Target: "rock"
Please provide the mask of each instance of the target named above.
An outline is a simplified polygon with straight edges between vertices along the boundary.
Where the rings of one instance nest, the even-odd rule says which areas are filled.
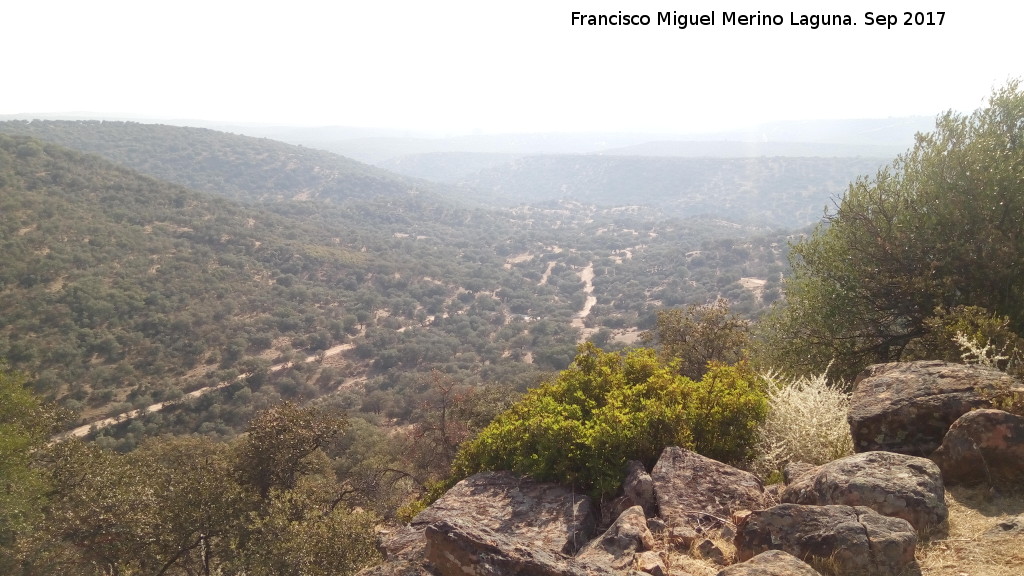
[[[856,452],[880,450],[927,457],[939,446],[946,432],[955,420],[972,409],[987,407],[989,403],[975,390],[995,385],[1008,386],[1013,382],[1011,377],[995,369],[929,360],[912,362],[871,365],[858,377],[852,395],[848,418]]]
[[[732,565],[719,572],[716,576],[822,576],[809,565],[792,555],[781,550],[769,550],[756,555],[745,562]]]
[[[721,566],[727,565],[728,562],[723,551],[712,541],[708,539],[704,539],[698,544],[697,549],[702,558],[709,560]]]
[[[1018,537],[1024,534],[1024,514],[1021,514],[999,522],[984,533],[985,537],[996,537],[1013,536]]]
[[[381,538],[386,563],[365,572],[362,576],[416,576],[430,573],[423,570],[426,551],[426,528],[439,522],[456,521],[467,527],[465,533],[478,535],[488,531],[501,534],[509,546],[528,548],[542,557],[563,558],[574,553],[592,537],[595,525],[595,515],[589,498],[557,485],[537,482],[506,472],[483,472],[461,481],[413,519],[410,524]]]
[[[653,489],[653,481],[641,462],[637,461],[630,461],[627,465],[627,473],[622,488],[623,494],[602,505],[601,510],[601,528],[608,528],[623,512],[632,507],[638,505],[642,507],[646,515],[650,517],[655,515],[656,504]]]
[[[667,570],[660,554],[654,551],[647,551],[641,553],[636,556],[636,569],[640,572],[654,576],[667,576]]]
[[[453,518],[435,522],[427,526],[424,531],[426,546],[425,558],[434,573],[440,576],[600,576],[627,573],[621,570],[593,564],[581,564],[560,553],[527,545],[521,539],[474,522]]]
[[[654,516],[656,506],[653,479],[640,461],[630,461],[627,465],[627,475],[623,485],[623,494],[632,501],[633,505],[640,505],[647,516]]]
[[[651,474],[660,517],[676,532],[682,532],[681,528],[688,527],[698,531],[719,526],[734,510],[747,509],[758,509],[764,506],[764,488],[756,476],[682,448],[670,447],[663,451]]]
[[[963,414],[951,427],[939,447],[931,456],[941,470],[944,480],[950,484],[974,485],[984,483],[995,487],[1024,485],[1024,418],[1000,410],[982,409]]]
[[[819,505],[837,504],[869,507],[881,514],[907,520],[922,535],[930,534],[942,527],[949,515],[945,502],[943,481],[938,467],[928,459],[888,452],[866,452],[846,457],[815,468],[802,474],[782,492],[783,503]]]
[[[570,489],[554,484],[538,482],[506,472],[481,472],[460,482],[412,520],[410,527],[420,529],[439,520],[457,519],[474,522],[484,527],[525,538],[533,548],[556,551],[572,555],[590,539],[596,526],[594,510],[589,497],[575,493]]]
[[[648,528],[645,514],[642,506],[635,506],[622,513],[603,535],[595,539],[582,548],[575,557],[579,561],[599,564],[622,570],[632,566],[635,553],[652,550],[655,544],[655,538]]]
[[[806,474],[814,471],[816,467],[815,465],[803,462],[797,462],[789,462],[784,466],[782,471],[784,484],[787,486],[799,479]]]
[[[754,511],[738,526],[735,541],[738,561],[745,561],[767,550],[783,550],[810,564],[814,558],[833,564],[838,574],[869,574],[873,576],[896,576],[919,570],[915,560],[917,533],[906,520],[882,515],[868,508],[836,505],[816,506],[793,504],[782,504],[765,510]]]
[[[647,519],[647,525],[649,529],[656,538],[660,537],[668,531],[668,527],[662,519],[656,517]]]

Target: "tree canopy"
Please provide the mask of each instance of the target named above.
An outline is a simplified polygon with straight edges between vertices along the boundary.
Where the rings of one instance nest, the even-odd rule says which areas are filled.
[[[791,251],[792,277],[786,282],[786,298],[761,325],[760,357],[780,369],[806,373],[824,370],[834,359],[839,375],[851,377],[868,364],[899,360],[909,344],[927,334],[927,319],[959,306],[973,306],[1009,319],[1009,329],[1019,334],[1024,327],[1024,146],[1024,93],[1016,80],[992,93],[987,106],[967,116],[950,111],[938,117],[934,132],[918,135],[914,147],[872,177],[854,181],[834,214]]]

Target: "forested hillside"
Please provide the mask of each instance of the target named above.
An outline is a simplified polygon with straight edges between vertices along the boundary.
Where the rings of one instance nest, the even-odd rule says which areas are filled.
[[[762,157],[756,158],[684,158],[580,155],[576,156],[547,155],[526,157],[482,170],[459,181],[457,188],[467,195],[500,205],[566,200],[593,203],[599,206],[637,206],[656,214],[677,218],[708,217],[751,225],[788,229],[811,225],[819,221],[825,210],[833,207],[832,201],[843,193],[848,183],[860,175],[873,172],[887,160],[879,158]]]
[[[412,418],[420,399],[412,390],[434,367],[468,382],[501,382],[521,389],[545,372],[566,367],[579,341],[590,338],[603,345],[634,342],[640,331],[651,327],[656,309],[728,297],[739,312],[753,316],[778,296],[787,245],[785,236],[712,220],[655,218],[634,208],[605,208],[573,201],[503,210],[464,208],[429,191],[405,187],[401,178],[378,174],[381,186],[366,190],[364,175],[376,170],[328,155],[313,163],[302,148],[248,138],[169,127],[143,127],[128,123],[16,123],[0,127],[54,132],[86,149],[115,145],[135,163],[216,193],[198,192],[141,175],[101,159],[23,136],[4,136],[3,149],[3,276],[0,356],[30,375],[35,390],[73,410],[82,422],[178,398],[185,392],[250,377],[207,398],[195,411],[176,406],[146,419],[147,430],[198,430],[233,435],[255,409],[283,398],[312,398],[341,390],[350,405],[401,420]],[[247,174],[270,158],[259,194],[247,194]],[[161,156],[176,142],[189,142],[188,153],[174,161]],[[327,161],[359,168],[321,179]],[[133,433],[117,432],[128,448],[144,435],[137,422]],[[293,155],[292,175],[274,176]],[[309,357],[320,361],[276,367]],[[320,186],[321,194],[301,193]]]
[[[347,158],[319,150],[201,128],[178,127],[130,122],[95,121],[36,121],[0,121],[0,132],[30,136],[82,151],[95,153],[115,163],[153,177],[182,185],[192,189],[240,201],[315,200],[322,203],[343,202],[414,193],[432,187],[424,182],[417,182]]]
[[[589,491],[602,506],[614,501],[628,460],[651,464],[666,445],[676,445],[774,477],[790,461],[823,463],[852,449],[847,432],[845,380],[875,361],[941,358],[987,364],[1020,376],[1022,371],[1021,140],[1024,96],[1014,82],[969,117],[948,113],[904,155],[871,176],[844,183],[842,171],[872,160],[612,158],[593,156],[529,157],[480,171],[457,188],[411,180],[323,152],[204,130],[105,122],[0,123],[0,572],[30,574],[351,574],[379,559],[373,530],[408,519],[466,474],[497,467]],[[993,405],[1024,414],[1019,392],[1008,385],[978,392]],[[826,414],[780,420],[799,405]],[[816,223],[827,191],[836,210]],[[799,432],[811,446],[789,444]]]

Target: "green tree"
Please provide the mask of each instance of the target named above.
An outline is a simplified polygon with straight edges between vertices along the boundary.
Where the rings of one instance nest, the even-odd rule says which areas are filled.
[[[5,365],[0,364],[0,571],[7,573],[13,561],[13,548],[18,534],[27,529],[38,516],[45,501],[46,479],[33,464],[35,455],[43,446],[59,421],[60,412],[43,403],[25,388],[26,379],[23,375],[9,371]]]
[[[271,489],[287,490],[293,488],[300,477],[319,466],[323,448],[348,426],[344,416],[315,408],[304,408],[290,402],[286,402],[258,414],[251,421],[241,446],[237,464],[237,470],[243,482],[254,489],[263,498],[269,497]]]
[[[786,281],[786,299],[762,323],[757,358],[782,370],[805,373],[821,373],[834,358],[838,375],[850,378],[868,364],[898,360],[910,342],[927,334],[925,322],[937,309],[948,310],[958,306],[980,306],[997,315],[1009,317],[1009,330],[1019,334],[1024,326],[1024,198],[1024,93],[1016,80],[991,95],[988,105],[967,117],[950,111],[938,117],[934,132],[918,135],[915,146],[873,177],[854,181],[835,213],[808,238],[791,251],[792,277]]]
[[[695,380],[702,378],[712,362],[733,364],[743,359],[749,340],[749,322],[730,312],[728,300],[718,298],[706,305],[691,305],[682,310],[678,308],[658,311],[655,331],[643,333],[644,342],[655,342],[664,361],[678,361],[679,374]]]

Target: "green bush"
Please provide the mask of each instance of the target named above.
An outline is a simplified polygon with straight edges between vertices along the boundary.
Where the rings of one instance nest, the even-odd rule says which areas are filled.
[[[541,480],[565,483],[591,492],[596,498],[610,494],[619,487],[627,460],[636,459],[651,467],[665,447],[676,445],[693,449],[709,457],[732,463],[745,462],[751,455],[758,427],[768,409],[762,380],[744,365],[711,365],[707,374],[699,382],[678,375],[674,363],[663,364],[652,349],[633,349],[624,354],[606,353],[590,343],[581,346],[573,364],[552,380],[532,390],[473,439],[461,446],[453,468],[455,474],[464,477],[479,471],[506,469]]]

